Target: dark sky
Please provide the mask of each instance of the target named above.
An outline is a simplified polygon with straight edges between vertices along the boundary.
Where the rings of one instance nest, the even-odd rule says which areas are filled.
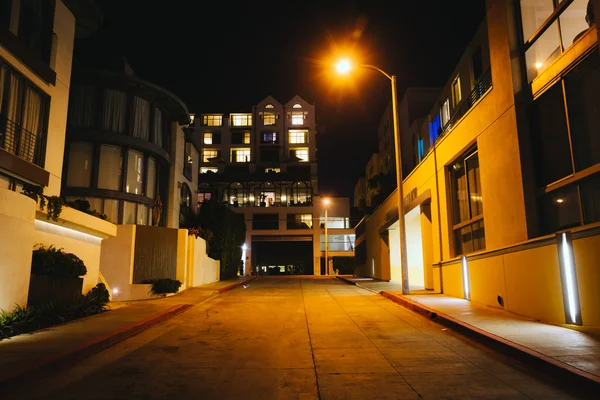
[[[190,112],[219,112],[246,111],[270,94],[284,104],[296,93],[316,105],[318,141],[320,192],[328,195],[351,196],[356,179],[362,175],[370,154],[376,150],[378,122],[391,95],[388,81],[377,73],[365,71],[347,80],[336,79],[329,64],[336,54],[352,53],[363,63],[375,64],[398,78],[399,97],[408,86],[439,86],[444,84],[484,16],[486,1],[480,0],[310,1],[195,1],[171,0],[160,2],[141,0],[97,0],[104,13],[104,26],[91,38],[77,43],[77,51],[93,51],[125,56],[140,78],[156,83],[175,93],[187,104]]]

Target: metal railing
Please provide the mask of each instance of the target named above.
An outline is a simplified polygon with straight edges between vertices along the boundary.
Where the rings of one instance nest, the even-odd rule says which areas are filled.
[[[483,74],[468,97],[461,102],[458,108],[455,109],[453,114],[449,121],[442,127],[441,132],[443,134],[452,128],[473,106],[479,99],[483,97],[488,90],[492,87],[492,81],[491,70],[489,70]]]
[[[8,152],[39,166],[43,167],[43,152],[46,136],[44,133],[34,133],[27,130],[0,114],[0,147]]]

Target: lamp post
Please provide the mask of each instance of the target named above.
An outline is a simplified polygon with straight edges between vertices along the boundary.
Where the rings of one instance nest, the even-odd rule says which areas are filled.
[[[328,239],[328,206],[330,201],[328,198],[324,198],[323,203],[325,207],[325,265],[325,271],[326,275],[330,275],[329,266],[329,260]]]
[[[408,277],[408,270],[405,222],[403,204],[404,195],[403,194],[403,187],[401,153],[399,128],[398,123],[397,100],[396,75],[390,75],[381,69],[375,66],[366,64],[359,64],[358,67],[362,68],[371,69],[377,71],[390,80],[392,96],[393,130],[394,135],[395,151],[396,173],[398,201],[398,220],[399,226],[400,248],[402,279],[402,294],[409,294]],[[338,72],[342,74],[346,74],[352,69],[352,65],[349,60],[345,59],[338,62],[336,66]]]

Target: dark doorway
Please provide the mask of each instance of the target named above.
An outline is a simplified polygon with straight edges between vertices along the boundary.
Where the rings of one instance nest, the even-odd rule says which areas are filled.
[[[314,275],[313,260],[313,245],[312,241],[261,241],[252,243],[253,267],[253,274],[262,275]]]

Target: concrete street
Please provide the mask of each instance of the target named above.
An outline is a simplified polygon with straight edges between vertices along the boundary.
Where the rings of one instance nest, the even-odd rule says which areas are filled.
[[[536,373],[372,292],[328,278],[265,277],[254,281],[246,289],[240,288],[213,298],[164,323],[98,354],[67,370],[21,389],[10,398],[83,399],[420,399],[575,399],[547,378]]]

